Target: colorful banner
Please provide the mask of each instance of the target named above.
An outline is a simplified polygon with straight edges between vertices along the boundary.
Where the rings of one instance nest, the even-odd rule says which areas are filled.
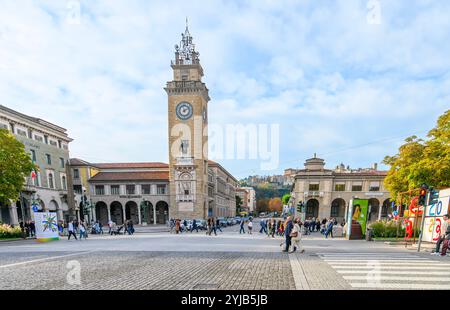
[[[35,212],[34,215],[35,220],[36,238],[37,242],[46,242],[55,240],[59,240],[59,237],[57,221],[57,214],[54,212]]]
[[[352,220],[354,220],[360,223],[362,230],[362,235],[365,235],[366,231],[366,227],[368,211],[368,200],[364,199],[353,199],[353,213]]]
[[[443,216],[449,212],[450,196],[450,190],[441,190],[439,193],[439,197],[438,201],[434,204],[430,205],[426,207],[426,214],[423,234],[422,241],[431,242],[437,242],[438,238],[441,233],[441,227],[444,221]]]

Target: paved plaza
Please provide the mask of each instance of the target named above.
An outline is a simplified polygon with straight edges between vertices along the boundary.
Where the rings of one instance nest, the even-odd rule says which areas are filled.
[[[39,244],[31,240],[0,243],[0,289],[81,289],[85,290],[108,289],[213,289],[236,290],[245,289],[254,290],[273,289],[277,290],[342,289],[450,289],[450,272],[445,271],[450,265],[450,258],[442,258],[378,242],[350,241],[341,238],[325,239],[319,233],[305,236],[303,242],[306,253],[287,254],[280,251],[281,238],[272,239],[258,233],[240,235],[236,225],[215,236],[208,236],[204,233],[186,233],[177,235],[166,232],[141,233],[130,236],[90,235],[87,240],[80,241],[63,239],[55,242]],[[79,281],[75,283],[70,280],[75,266],[79,266]]]

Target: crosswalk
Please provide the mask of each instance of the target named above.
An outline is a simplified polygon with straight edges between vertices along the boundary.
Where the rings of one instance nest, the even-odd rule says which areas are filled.
[[[433,289],[450,289],[450,259],[435,260],[421,256],[408,253],[347,253],[317,253],[319,257],[335,270],[352,288],[359,289],[416,289],[420,290]]]

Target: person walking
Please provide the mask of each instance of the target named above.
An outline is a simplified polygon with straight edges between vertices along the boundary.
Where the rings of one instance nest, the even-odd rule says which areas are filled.
[[[440,255],[440,249],[441,245],[445,240],[445,234],[447,230],[448,225],[447,220],[448,222],[449,215],[447,214],[446,213],[443,217],[444,222],[441,225],[441,232],[439,237],[437,240],[435,250],[430,254],[435,255]]]
[[[248,233],[251,234],[252,234],[253,223],[251,218],[250,220],[249,218],[248,227]]]
[[[69,241],[72,234],[77,241],[77,237],[75,233],[74,225],[74,221],[73,220],[69,222],[68,227],[68,239]]]
[[[334,222],[330,219],[327,224],[325,235],[325,238],[328,238],[328,235],[331,234],[332,239],[333,237],[333,231],[332,233],[333,228],[333,224]]]
[[[442,250],[440,254],[440,256],[446,256],[449,245],[450,239],[450,226],[449,224],[450,220],[447,216],[447,220],[445,222],[447,223],[447,227],[445,231],[445,238],[443,242],[443,245]]]
[[[196,219],[194,219],[192,225],[191,229],[191,233],[192,233],[194,229],[195,229],[198,234],[198,227]]]
[[[319,232],[320,230],[321,223],[318,217],[315,224],[316,226],[316,232]]]
[[[220,220],[218,219],[217,218],[215,222],[216,226],[216,230],[219,230],[222,234],[223,232],[220,225]]]
[[[284,231],[285,241],[285,250],[282,251],[284,252],[288,252],[291,244],[291,233],[293,228],[293,224],[290,215],[287,219],[287,223],[286,228]]]
[[[315,228],[315,225],[316,221],[315,217],[313,217],[310,222],[309,229],[310,232],[314,232]]]
[[[108,223],[109,232],[108,232],[111,236],[112,234],[112,228],[113,224],[112,220],[109,220]]]
[[[180,232],[180,226],[181,224],[179,219],[178,218],[175,222],[175,230],[176,234],[179,234]]]
[[[271,229],[270,233],[273,239],[274,237],[275,239],[276,225],[276,221],[277,220],[273,219],[271,221]]]
[[[243,233],[245,234],[246,233],[245,230],[244,226],[245,222],[244,219],[241,219],[240,226],[240,234]]]
[[[300,245],[301,237],[301,228],[299,224],[300,222],[299,218],[295,218],[292,231],[290,235],[291,235],[292,241],[293,242],[292,246],[293,250],[290,252],[292,253],[299,249],[301,253],[304,253],[305,250],[301,248],[301,243]]]
[[[80,240],[81,241],[84,235],[85,240],[87,239],[86,228],[84,224],[85,223],[81,221],[79,224]]]
[[[211,235],[214,230],[214,233],[217,237],[216,224],[216,222],[213,217],[212,219],[211,217],[210,222],[211,228],[209,232],[209,235]]]

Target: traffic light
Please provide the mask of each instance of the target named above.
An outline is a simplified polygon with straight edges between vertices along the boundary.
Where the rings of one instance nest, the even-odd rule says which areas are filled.
[[[439,191],[432,188],[429,191],[429,198],[428,205],[432,205],[437,203],[438,201],[439,195]]]
[[[303,203],[301,200],[297,205],[297,211],[301,213],[303,209]]]
[[[424,187],[423,186],[420,190],[419,199],[418,205],[420,206],[424,206],[426,205],[426,201],[427,189]]]

